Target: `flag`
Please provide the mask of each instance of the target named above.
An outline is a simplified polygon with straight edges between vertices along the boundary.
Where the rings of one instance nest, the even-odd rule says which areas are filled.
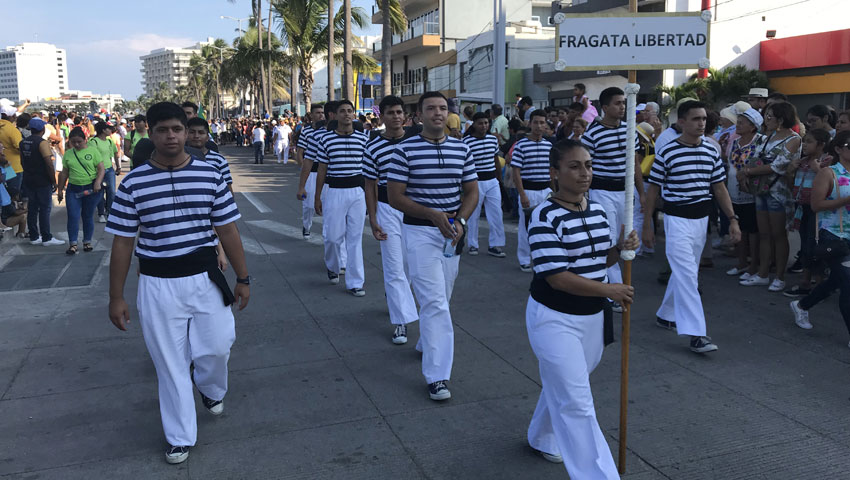
[[[203,106],[201,105],[199,105],[198,117],[206,120],[205,112]]]

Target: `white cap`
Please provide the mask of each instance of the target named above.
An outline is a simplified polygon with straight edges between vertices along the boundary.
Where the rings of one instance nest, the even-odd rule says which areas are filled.
[[[0,114],[2,114],[8,116],[16,116],[18,112],[17,113],[17,109],[13,106],[9,105],[2,105],[4,106],[0,106]]]

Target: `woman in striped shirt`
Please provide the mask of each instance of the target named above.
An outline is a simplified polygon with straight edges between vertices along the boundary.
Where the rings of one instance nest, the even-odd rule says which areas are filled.
[[[531,215],[528,232],[534,271],[526,313],[527,329],[531,346],[538,359],[543,388],[528,430],[528,443],[552,463],[564,463],[571,478],[619,479],[607,442],[597,421],[588,377],[600,361],[604,344],[604,309],[607,297],[625,306],[633,302],[634,290],[630,285],[608,283],[606,269],[618,261],[618,249],[611,238],[606,215],[601,205],[586,198],[592,176],[592,163],[589,153],[578,141],[566,140],[554,145],[550,154],[550,176],[557,181],[558,191],[538,206]],[[632,230],[622,248],[635,250],[639,245],[637,233]]]

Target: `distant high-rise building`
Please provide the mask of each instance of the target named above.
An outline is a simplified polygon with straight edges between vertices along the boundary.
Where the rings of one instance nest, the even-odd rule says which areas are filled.
[[[141,82],[147,95],[153,95],[163,83],[167,85],[168,89],[173,92],[178,86],[187,85],[188,81],[187,71],[189,67],[190,58],[195,54],[200,54],[202,46],[214,43],[214,38],[209,38],[204,42],[200,42],[192,46],[181,48],[167,47],[156,49],[141,57],[143,78]]]
[[[7,98],[20,101],[28,98],[34,101],[58,97],[68,92],[68,80],[66,51],[48,43],[33,43],[27,42],[0,50],[0,98]]]

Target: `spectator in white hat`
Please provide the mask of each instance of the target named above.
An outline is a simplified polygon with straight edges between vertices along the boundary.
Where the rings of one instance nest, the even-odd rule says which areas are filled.
[[[747,96],[745,97],[747,101],[752,107],[761,111],[763,110],[767,103],[768,95],[768,88],[751,88]]]

